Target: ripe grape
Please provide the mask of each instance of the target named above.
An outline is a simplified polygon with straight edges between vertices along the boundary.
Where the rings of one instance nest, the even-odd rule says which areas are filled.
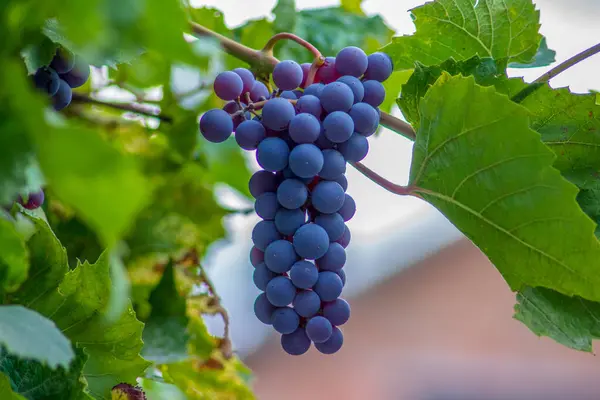
[[[345,193],[345,198],[342,207],[338,212],[343,217],[344,221],[349,221],[354,215],[356,211],[356,205],[354,200],[350,195],[346,194]]]
[[[312,263],[304,260],[301,260],[294,263],[291,268],[290,273],[290,278],[295,287],[302,289],[308,289],[312,287],[317,281],[319,272],[316,266]]]
[[[257,147],[256,156],[257,161],[262,168],[268,171],[275,172],[283,170],[288,165],[289,151],[288,144],[282,139],[275,137],[267,137],[259,143]]]
[[[324,110],[329,113],[336,111],[348,112],[351,108],[354,102],[354,94],[348,85],[341,82],[332,82],[325,86],[319,98],[320,98],[321,104]]]
[[[300,320],[298,315],[292,308],[288,307],[281,307],[283,308],[278,308],[272,313],[271,320],[274,329],[278,332],[284,334],[289,334],[293,332],[298,328]]]
[[[311,63],[303,63],[300,65],[302,70],[303,75],[301,83],[299,86],[299,87],[304,88],[305,86],[306,81],[308,77],[309,72],[311,65]]]
[[[323,150],[323,154],[324,162],[323,167],[320,172],[319,176],[325,179],[334,180],[338,178],[344,174],[346,170],[346,162],[342,154],[336,150],[329,149],[327,150]]]
[[[304,205],[308,197],[308,191],[305,184],[296,179],[285,179],[279,186],[277,190],[277,197],[280,204],[287,209],[297,209]]]
[[[282,238],[277,230],[273,221],[260,221],[254,226],[252,233],[252,240],[255,247],[264,252],[268,245],[273,242]]]
[[[390,58],[387,54],[381,52],[377,52],[368,56],[368,65],[367,69],[364,74],[364,79],[369,80],[375,80],[381,82],[385,81],[391,74],[393,70],[393,66],[392,62]]]
[[[331,214],[324,214],[318,215],[315,219],[315,223],[323,228],[327,233],[330,241],[334,242],[343,236],[345,227],[344,220],[339,213],[333,213]]]
[[[85,84],[89,78],[90,72],[90,65],[76,58],[74,67],[71,70],[64,74],[59,74],[60,78],[66,82],[71,88],[76,88],[81,86]]]
[[[275,218],[275,224],[278,231],[283,235],[293,235],[299,227],[303,225],[306,219],[305,212],[298,208],[296,209],[288,209],[282,208],[277,211]]]
[[[263,322],[264,324],[271,325],[271,316],[275,309],[275,307],[269,302],[265,293],[261,293],[256,299],[254,305],[254,312],[257,317],[259,321]]]
[[[346,274],[344,270],[345,269],[342,269],[336,272],[337,274],[340,278],[342,282],[342,285],[345,286],[346,280]]]
[[[35,74],[33,75],[33,79],[35,87],[45,92],[51,96],[55,95],[59,91],[60,81],[59,75],[52,69],[43,67],[36,70]]]
[[[269,99],[270,98],[270,94],[268,89],[265,84],[259,81],[255,81],[250,92],[250,98],[252,102],[257,102],[263,100]]]
[[[307,318],[314,316],[319,310],[321,306],[321,300],[319,296],[313,291],[309,290],[300,290],[296,295],[293,301],[293,306],[296,312],[301,316]]]
[[[351,75],[349,76],[359,77],[363,75],[367,69],[368,65],[368,60],[367,56],[363,50],[354,46],[351,46],[341,49],[336,56],[336,62],[335,64],[337,72],[341,75]]]
[[[314,83],[310,85],[304,90],[304,96],[311,95],[316,96],[314,97],[320,98],[320,96],[325,86],[324,84],[320,83]]]
[[[251,177],[249,181],[249,190],[252,196],[255,198],[266,192],[276,192],[278,185],[278,179],[276,175],[268,171],[261,170],[254,173]]]
[[[290,279],[284,276],[277,276],[270,281],[267,285],[265,292],[270,303],[277,307],[283,307],[291,304],[296,294],[296,289],[292,283]]]
[[[366,137],[371,136],[378,128],[380,118],[379,111],[367,103],[362,102],[353,105],[349,113],[354,123],[354,130]]]
[[[344,267],[346,260],[346,253],[343,247],[338,243],[334,242],[329,244],[329,248],[326,254],[322,257],[316,260],[316,264],[320,270],[325,271],[332,271],[336,272]]]
[[[296,109],[298,114],[301,115],[304,113],[310,114],[319,119],[322,114],[322,109],[321,104],[319,98],[313,95],[304,94],[296,103]],[[293,123],[293,119],[290,125],[290,130]]]
[[[344,233],[341,238],[336,241],[338,243],[342,245],[342,247],[347,248],[351,240],[351,233],[348,227],[346,225],[345,228]]]
[[[291,139],[296,143],[300,144],[307,143],[313,143],[318,137],[321,131],[320,121],[314,115],[306,113],[300,113],[294,116],[290,122],[288,131]]]
[[[332,302],[326,303],[323,307],[323,316],[329,320],[331,324],[337,326],[342,325],[348,321],[350,316],[350,306],[344,299],[338,298]]]
[[[254,206],[256,214],[264,220],[273,220],[278,209],[279,209],[279,205],[276,193],[272,192],[265,192],[256,198],[255,204]]]
[[[363,102],[367,103],[373,107],[377,108],[382,104],[385,98],[385,89],[381,83],[375,80],[368,80],[363,82],[364,92]]]
[[[289,241],[283,240],[276,240],[268,245],[265,251],[265,264],[270,270],[276,273],[283,273],[289,271],[294,263],[298,260],[298,257],[293,246]]]
[[[51,98],[54,110],[59,111],[63,109],[69,105],[72,99],[72,90],[70,86],[64,80],[60,79],[59,82],[59,86],[58,90]]]
[[[322,343],[314,343],[317,350],[323,354],[333,354],[340,350],[343,344],[343,335],[342,331],[338,328],[334,326],[332,330],[332,334],[328,340]]]
[[[337,81],[345,84],[352,90],[354,97],[354,101],[353,99],[354,104],[361,102],[364,96],[364,88],[361,81],[357,77],[346,75],[341,77]]]
[[[330,322],[325,317],[321,316],[313,316],[307,323],[305,327],[307,336],[315,343],[322,343],[329,339],[332,333],[332,326]]]
[[[241,76],[231,71],[226,71],[219,73],[215,79],[213,87],[216,95],[223,100],[227,101],[237,99],[242,93],[244,85]]]
[[[287,90],[289,91],[284,91],[280,93],[279,97],[290,100],[295,100],[298,98],[296,94],[292,91],[291,91]]]
[[[309,223],[300,227],[295,233],[293,237],[293,244],[297,254],[302,258],[311,259],[316,259],[322,257],[327,251],[329,247],[329,238],[326,231],[319,225],[313,223]]]
[[[245,68],[244,68],[238,67],[240,68],[236,68],[231,71],[235,73],[241,78],[243,85],[241,94],[245,93],[250,92],[255,82],[255,78],[251,71]]]
[[[246,150],[256,150],[259,144],[266,136],[266,132],[263,126],[260,122],[253,120],[246,120],[238,125],[235,131],[235,139],[240,147]]]
[[[303,77],[303,72],[301,66],[293,60],[286,60],[278,63],[275,67],[272,73],[273,80],[276,86],[281,90],[293,90],[301,85]]]
[[[17,202],[22,205],[25,209],[32,210],[39,208],[43,204],[45,197],[44,193],[42,189],[38,190],[40,191],[34,192],[29,194],[25,203],[24,199],[20,195]]]
[[[253,274],[253,281],[255,285],[259,290],[263,291],[266,289],[267,285],[270,281],[272,279],[278,275],[269,269],[268,269],[265,263],[261,263],[254,269]]]
[[[313,177],[312,176],[308,178],[302,178],[296,175],[291,169],[289,165],[282,172],[284,178],[287,179],[296,179],[306,184],[307,184],[311,182]]]
[[[58,74],[64,74],[72,70],[75,64],[75,58],[73,54],[67,50],[63,48],[58,48],[53,58],[50,63],[49,67],[53,69]]]
[[[326,57],[324,63],[317,71],[315,77],[315,82],[321,82],[327,84],[335,81],[341,75],[337,72],[336,65],[336,61],[335,57]]]
[[[251,264],[255,267],[257,266],[264,261],[264,252],[253,246],[250,252],[250,258]]]
[[[324,129],[322,128],[320,133],[319,136],[315,142],[315,146],[316,144],[320,149],[324,150],[331,149],[335,148],[336,144],[331,141],[325,136]]]
[[[338,178],[330,179],[335,181],[341,185],[344,191],[346,191],[348,188],[348,182],[346,177],[342,172],[342,174],[337,177]]]
[[[314,187],[311,194],[312,204],[316,210],[322,213],[329,214],[334,213],[341,209],[345,198],[343,189],[337,182],[331,181],[322,181]]]
[[[319,277],[316,283],[313,288],[314,292],[316,293],[322,301],[332,301],[339,297],[341,293],[343,288],[343,284],[339,275],[334,272],[330,271],[324,271],[319,273]]]
[[[360,161],[364,159],[368,153],[369,149],[369,144],[367,138],[364,136],[355,132],[347,141],[339,144],[338,149],[339,151],[348,162],[356,162]]]
[[[295,110],[293,105],[288,100],[280,98],[275,98],[267,101],[262,110],[262,122],[264,126],[275,131],[282,131],[287,128],[290,122],[295,115]]]
[[[289,166],[293,173],[299,177],[304,178],[311,178],[317,175],[322,169],[324,161],[322,152],[318,147],[312,144],[300,144],[293,149],[290,153],[289,160]]]
[[[325,118],[323,122],[324,135],[331,141],[335,143],[341,143],[349,139],[354,131],[354,124],[351,117],[347,113],[340,111],[334,111]]]
[[[281,345],[285,352],[291,355],[301,355],[307,352],[311,346],[311,342],[305,332],[304,328],[299,327],[297,330],[290,334],[285,334],[281,336]]]
[[[233,123],[230,115],[222,109],[212,109],[203,114],[200,120],[200,130],[205,139],[211,142],[216,143],[223,142],[229,138],[233,130]]]

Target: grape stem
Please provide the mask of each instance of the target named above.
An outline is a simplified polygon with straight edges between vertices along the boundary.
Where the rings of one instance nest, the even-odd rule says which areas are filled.
[[[307,78],[305,82],[304,87],[306,87],[310,86],[313,82],[316,75],[317,70],[325,63],[325,58],[321,56],[321,57],[315,59],[311,65],[311,66],[308,72]]]
[[[392,193],[399,195],[415,195],[413,191],[414,188],[410,186],[405,186],[399,185],[389,181],[359,162],[352,162],[351,165],[366,177],[378,185]]]
[[[389,114],[384,112],[380,112],[380,125],[381,125],[409,139],[414,141],[416,138],[416,134],[414,130],[411,125]]]
[[[130,112],[151,117],[157,118],[162,121],[170,123],[173,122],[172,118],[168,116],[155,112],[146,108],[141,105],[133,103],[123,103],[107,102],[92,98],[86,95],[79,93],[73,92],[72,97],[72,103],[84,103],[97,105]]]
[[[319,50],[313,45],[309,42],[303,39],[292,33],[283,32],[274,35],[270,38],[261,51],[263,53],[272,56],[274,47],[277,42],[281,40],[290,40],[294,41],[304,47],[312,53],[315,59],[323,58]]]

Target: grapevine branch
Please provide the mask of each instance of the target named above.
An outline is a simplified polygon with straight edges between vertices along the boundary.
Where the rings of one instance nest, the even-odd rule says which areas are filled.
[[[292,40],[296,42],[310,51],[313,55],[315,59],[321,59],[323,58],[320,52],[314,45],[292,33],[283,32],[272,36],[261,51],[261,52],[265,54],[272,55],[275,44],[279,41],[285,39]]]
[[[399,195],[413,195],[413,188],[409,186],[404,186],[392,183],[364,165],[359,162],[355,162],[350,164],[366,177],[380,186],[385,189],[392,193]]]
[[[97,105],[130,112],[151,117],[157,118],[162,121],[172,123],[172,118],[163,114],[157,113],[142,106],[137,104],[131,103],[125,103],[107,102],[92,98],[86,95],[79,93],[72,93],[72,102],[77,103],[84,103]]]

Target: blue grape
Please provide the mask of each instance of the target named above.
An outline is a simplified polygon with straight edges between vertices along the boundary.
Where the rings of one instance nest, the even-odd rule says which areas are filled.
[[[333,82],[326,85],[319,98],[320,98],[321,104],[324,110],[329,113],[336,111],[348,112],[351,108],[354,102],[354,94],[348,85],[341,82]]]
[[[293,246],[289,241],[283,240],[277,240],[268,245],[265,251],[265,264],[270,270],[276,273],[283,273],[289,271],[298,258]]]
[[[250,98],[252,102],[257,102],[268,99],[270,98],[270,94],[268,89],[265,84],[259,81],[255,81],[250,92]]]
[[[251,264],[255,267],[257,266],[264,261],[264,252],[253,246],[250,252],[250,258]]]
[[[319,148],[312,144],[300,144],[293,149],[290,153],[289,160],[289,167],[294,174],[301,178],[310,178],[316,176],[322,169],[324,162],[323,154]]]
[[[317,139],[321,131],[321,125],[319,120],[314,115],[306,113],[300,113],[293,118],[290,122],[288,131],[291,138],[294,142],[299,144],[312,143]]]
[[[346,274],[344,270],[345,269],[340,269],[342,270],[336,271],[337,274],[340,278],[342,282],[342,285],[345,286],[346,280]]]
[[[319,272],[316,266],[312,263],[304,260],[301,260],[294,263],[291,268],[290,273],[290,278],[295,287],[302,289],[308,289],[312,287],[317,281]]]
[[[352,90],[354,97],[353,101],[355,104],[362,101],[364,94],[364,88],[361,81],[357,77],[346,75],[341,77],[336,81],[346,84]]]
[[[345,197],[344,202],[341,209],[338,211],[344,220],[344,221],[348,221],[355,215],[356,209],[356,204],[354,200],[350,195],[346,194],[345,193]]]
[[[17,200],[19,204],[21,204],[25,209],[32,210],[39,208],[43,204],[45,197],[44,192],[41,188],[39,191],[31,193],[27,196],[26,202],[20,194]]]
[[[346,177],[343,173],[336,178],[332,179],[331,180],[335,181],[341,185],[344,191],[347,191],[348,187],[348,182]]]
[[[301,355],[307,352],[311,345],[311,341],[307,336],[305,332],[304,328],[299,328],[291,334],[285,334],[281,336],[281,345],[284,351],[290,355],[295,355],[293,356]]]
[[[368,56],[368,65],[367,69],[364,74],[364,79],[369,80],[374,80],[382,82],[389,78],[393,70],[393,66],[392,62],[390,58],[387,54],[381,52],[377,52]]]
[[[305,328],[307,336],[315,343],[322,343],[328,340],[332,333],[332,327],[331,323],[327,319],[322,316],[313,316],[307,323]]]
[[[367,69],[368,65],[368,59],[366,53],[360,48],[353,46],[349,46],[340,50],[336,56],[336,70],[341,75],[350,75],[355,77],[359,77],[363,75]]]
[[[255,198],[266,192],[276,192],[278,185],[278,179],[276,175],[268,171],[261,170],[254,173],[251,177],[249,181],[249,190],[252,196]]]
[[[303,78],[303,72],[301,66],[293,60],[285,60],[278,63],[275,67],[272,73],[273,80],[276,86],[281,90],[293,90],[300,86]]]
[[[343,284],[341,279],[339,275],[334,272],[330,271],[324,271],[319,273],[319,277],[316,283],[313,288],[314,292],[318,294],[319,298],[323,301],[332,301],[339,297],[341,293],[343,288]]]
[[[308,191],[305,184],[296,179],[285,179],[279,186],[277,190],[277,198],[282,206],[288,209],[297,209],[304,205],[308,197]]]
[[[298,315],[292,308],[288,307],[282,307],[276,309],[272,314],[271,319],[271,323],[274,329],[278,332],[282,334],[289,334],[293,332],[298,328],[300,320]]]
[[[279,205],[276,193],[272,192],[267,192],[262,194],[256,199],[254,207],[256,214],[260,217],[265,220],[273,220],[278,209],[279,209]]]
[[[222,109],[231,115],[234,131],[237,129],[240,124],[247,120],[252,120],[252,115],[248,112],[242,113],[238,113],[242,108],[247,106],[243,103],[240,103],[241,107],[237,102],[233,101],[226,103]]]
[[[241,78],[243,85],[241,94],[247,93],[251,91],[253,87],[255,82],[255,78],[251,71],[245,68],[238,67],[238,68],[233,69],[232,73],[233,72],[235,73]]]
[[[63,109],[69,105],[72,99],[72,90],[70,86],[64,80],[60,79],[59,82],[59,86],[58,90],[51,98],[51,100],[54,110],[59,111]],[[221,109],[217,111],[222,111]]]
[[[90,66],[82,60],[76,57],[74,67],[69,71],[63,74],[59,74],[60,78],[66,82],[71,88],[76,88],[81,86],[85,84],[89,78],[90,72]]]
[[[302,258],[311,259],[316,259],[322,257],[327,251],[329,247],[329,239],[326,231],[319,225],[313,223],[309,223],[300,227],[295,233],[293,237],[293,244],[297,254]]]
[[[331,141],[326,137],[323,129],[321,129],[321,134],[320,132],[319,136],[315,142],[316,146],[323,150],[331,149],[335,148],[336,144]]]
[[[354,104],[349,113],[354,123],[354,130],[359,133],[367,137],[372,135],[376,131],[379,124],[380,118],[379,110],[374,108],[367,103],[362,102],[360,103]]]
[[[238,144],[242,149],[249,150],[256,150],[259,144],[266,136],[266,132],[263,126],[260,122],[253,120],[247,120],[242,122],[237,126],[235,134],[235,139]]]
[[[306,219],[305,212],[298,208],[296,209],[288,209],[282,208],[278,210],[275,216],[275,224],[277,229],[281,234],[286,236],[294,234],[298,228],[304,224]]]
[[[336,182],[332,181],[322,181],[314,187],[311,194],[312,204],[316,210],[322,213],[329,214],[334,213],[341,209],[345,199],[344,195],[345,195],[343,188]]]
[[[239,75],[234,72],[230,71],[226,71],[217,75],[215,79],[213,87],[216,95],[221,99],[227,101],[234,100],[242,94],[243,87],[243,83],[242,79]]]
[[[345,228],[344,233],[341,238],[336,241],[338,243],[341,245],[343,246],[341,247],[347,248],[351,240],[351,234],[349,229],[346,225]]]
[[[261,263],[253,270],[253,281],[255,285],[259,290],[263,291],[266,289],[267,285],[271,280],[277,276],[277,274],[268,269],[265,263]]]
[[[324,134],[329,140],[335,143],[342,143],[349,139],[354,131],[354,123],[351,117],[346,112],[338,111],[334,111],[325,118],[323,122]]]
[[[65,74],[74,68],[75,64],[75,56],[71,52],[61,47],[57,49],[57,50],[54,56],[49,65],[50,68],[54,70],[58,74]]]
[[[292,119],[295,115],[295,110],[293,105],[288,100],[280,98],[273,98],[266,102],[262,109],[262,122],[265,127],[275,131],[282,131],[286,129]]]
[[[311,95],[316,96],[314,97],[320,98],[322,92],[325,86],[324,84],[320,83],[314,83],[310,85],[304,90],[304,96]]]
[[[343,235],[345,226],[344,221],[342,217],[339,213],[334,213],[330,214],[322,214],[318,215],[315,219],[315,223],[320,226],[324,228],[328,235],[330,241],[334,242],[339,239]]]
[[[43,68],[38,68],[33,76],[33,79],[35,87],[42,90],[46,93],[51,96],[55,95],[58,92],[60,84],[60,77],[53,69],[45,67],[41,67]]]
[[[311,67],[311,63],[303,63],[301,64],[300,65],[303,73],[303,77],[300,86],[302,88],[306,87],[305,86],[306,81],[308,77],[309,71]]]
[[[383,102],[385,98],[385,89],[381,83],[375,80],[369,80],[363,81],[364,93],[363,102],[368,104],[375,108],[379,107]]]
[[[369,149],[369,144],[367,138],[364,136],[355,132],[347,141],[339,144],[338,147],[339,152],[342,154],[346,161],[351,162],[358,162],[362,160],[367,156]]]
[[[332,180],[336,180],[345,173],[346,169],[346,162],[342,154],[336,150],[329,149],[327,150],[323,150],[323,154],[324,162],[323,167],[320,172],[319,176],[325,179]]]
[[[265,292],[270,303],[277,307],[282,307],[286,306],[292,302],[296,294],[296,289],[290,280],[290,279],[284,276],[277,276],[270,281],[267,286]]]
[[[334,242],[329,244],[329,248],[326,254],[322,257],[316,260],[316,264],[320,270],[327,271],[331,271],[335,272],[342,269],[346,261],[346,253],[343,247],[338,243]]]
[[[277,230],[273,221],[260,221],[254,226],[252,233],[252,239],[255,247],[264,252],[268,245],[273,242],[282,238]]]
[[[300,290],[296,295],[293,301],[293,306],[296,312],[301,316],[307,318],[314,316],[319,310],[321,306],[321,300],[319,296],[313,291],[309,290]]]
[[[326,57],[324,63],[317,71],[315,77],[315,82],[321,82],[325,84],[331,83],[341,76],[337,71],[336,66],[336,57]]]
[[[209,141],[215,143],[221,143],[228,139],[233,131],[233,123],[230,115],[226,111],[219,109],[212,109],[203,114],[200,120],[200,130],[204,138]]]
[[[290,90],[285,90],[287,91],[282,91],[279,96],[279,97],[290,100],[297,100],[298,97],[297,96],[294,92]]]
[[[313,176],[312,176],[308,178],[302,178],[298,176],[294,173],[290,167],[290,165],[289,165],[282,171],[284,179],[295,179],[300,181],[306,184],[310,183],[313,180]]]
[[[297,99],[299,99],[304,96],[302,95],[304,94],[302,90],[298,89],[296,89],[291,92],[294,93]]]
[[[267,137],[259,143],[256,153],[256,157],[257,161],[262,168],[268,171],[275,172],[283,170],[288,165],[289,151],[289,146],[283,139],[276,137]]]
[[[329,320],[333,326],[337,326],[342,325],[349,320],[351,311],[350,306],[344,299],[338,298],[332,302],[326,303],[323,307],[323,316]]]
[[[311,114],[319,120],[322,114],[322,109],[321,104],[319,98],[313,95],[305,94],[301,97],[300,97],[296,104],[296,109],[299,114],[302,115],[302,113]],[[362,83],[361,86],[362,89]],[[290,127],[291,130],[291,124]]]
[[[341,330],[337,327],[333,327],[331,336],[328,340],[322,343],[315,343],[315,346],[319,352],[326,355],[333,354],[340,350],[343,345],[343,334]]]
[[[274,313],[275,308],[268,300],[265,293],[260,293],[262,294],[258,295],[254,303],[254,312],[258,320],[270,326],[271,322],[271,318],[273,311]]]

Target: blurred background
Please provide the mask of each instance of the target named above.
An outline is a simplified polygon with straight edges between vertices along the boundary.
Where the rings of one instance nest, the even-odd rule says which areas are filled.
[[[262,400],[328,399],[461,400],[565,400],[600,399],[600,361],[595,355],[573,351],[544,338],[538,338],[512,316],[515,299],[500,275],[481,253],[433,208],[416,199],[395,196],[378,187],[354,170],[348,169],[349,192],[357,201],[357,214],[349,223],[353,240],[348,249],[347,284],[343,294],[352,306],[352,318],[344,327],[344,349],[332,356],[324,356],[313,349],[302,357],[292,357],[281,351],[278,335],[254,318],[253,303],[258,291],[252,283],[252,268],[247,257],[251,246],[250,233],[258,218],[254,215],[236,215],[226,220],[229,239],[212,247],[205,263],[231,317],[231,333],[235,350],[254,372],[256,396]],[[541,31],[559,62],[596,43],[600,37],[600,0],[536,0],[541,16]],[[407,183],[412,143],[385,128],[378,137],[372,137],[370,153],[363,163],[391,180],[401,184]],[[233,28],[254,19],[271,19],[276,0],[191,0],[194,6],[211,6],[222,10],[227,27]],[[361,7],[367,15],[380,14],[397,35],[415,32],[408,10],[424,2],[420,0],[365,0]],[[567,86],[578,93],[600,88],[600,57],[596,57],[576,66],[553,80],[552,87]],[[296,9],[339,6],[339,0],[296,0]],[[511,69],[511,76],[523,76],[529,81],[546,72],[547,68]],[[223,199],[240,207],[252,206],[225,190],[221,194]],[[218,334],[222,329],[220,319],[206,321],[210,330]],[[250,154],[247,162],[257,168]],[[393,114],[401,116],[396,107]]]

